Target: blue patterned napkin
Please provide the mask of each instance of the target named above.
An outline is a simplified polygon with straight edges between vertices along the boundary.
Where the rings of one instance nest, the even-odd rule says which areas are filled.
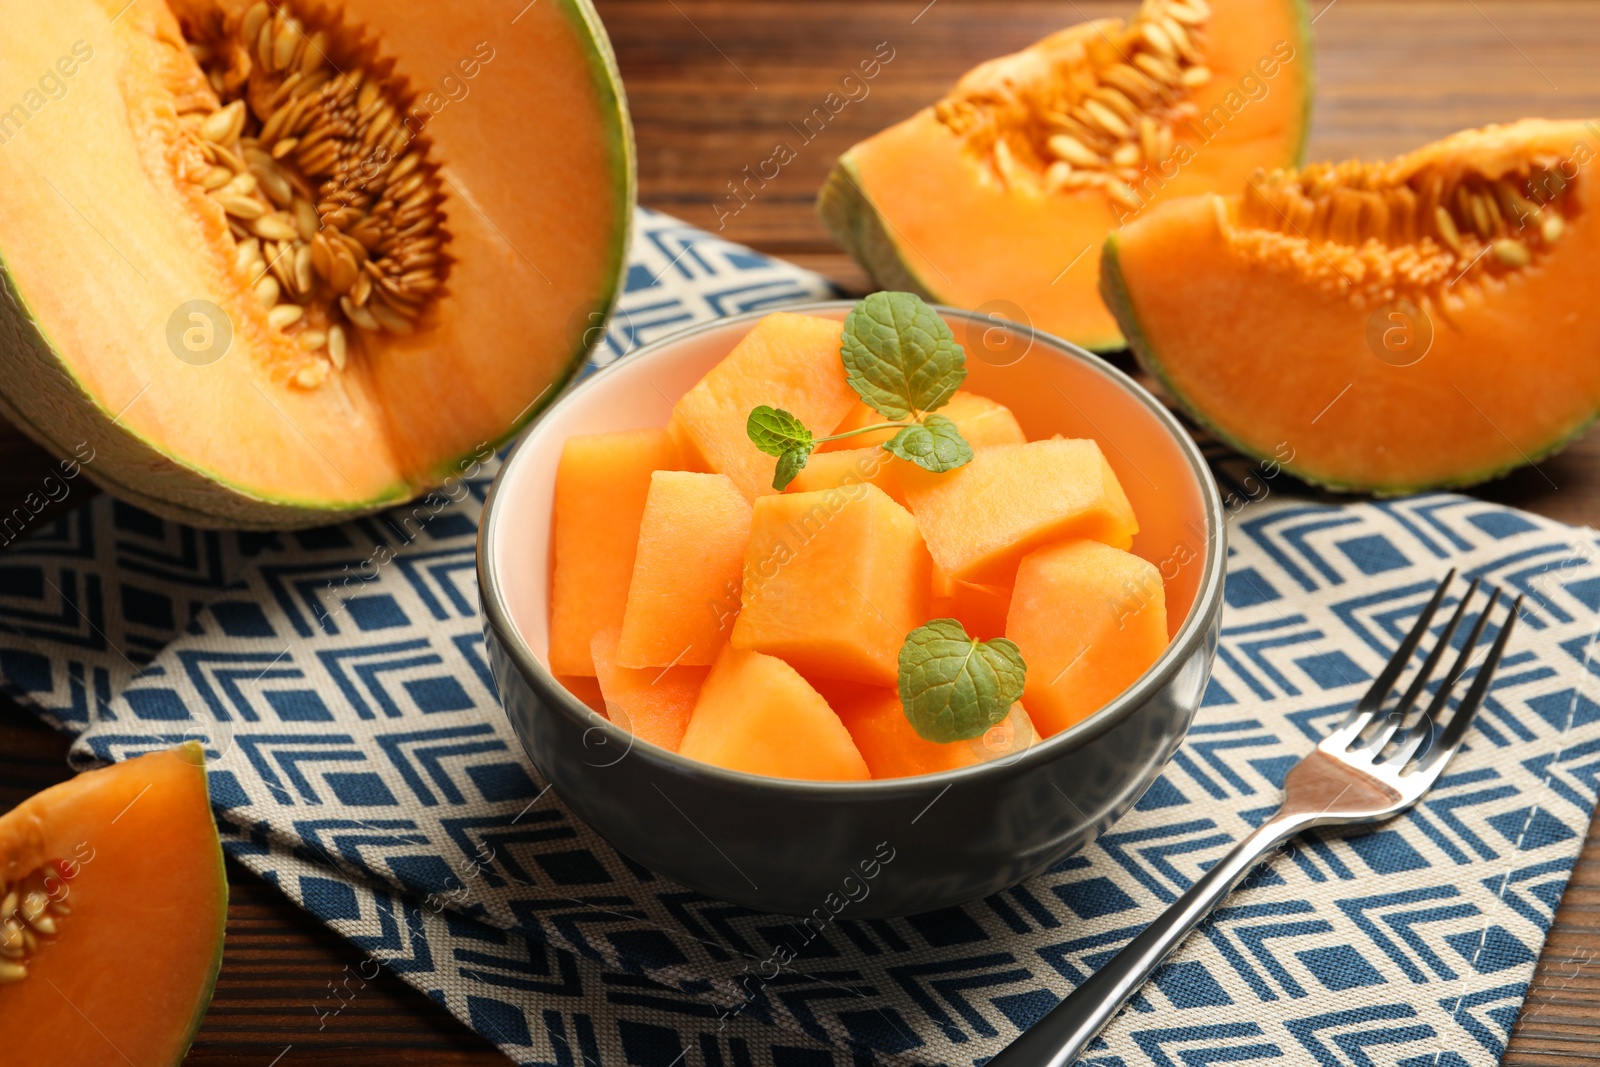
[[[350,964],[324,1002],[306,1006],[308,1024],[333,1028],[347,996],[387,966],[523,1063],[794,1067],[849,1062],[980,1064],[1083,979],[1275,807],[1283,775],[1364,689],[1449,565],[1527,594],[1525,616],[1468,745],[1431,795],[1412,812],[1367,834],[1312,837],[1288,851],[1236,893],[1110,1027],[1086,1061],[1108,1067],[1247,1062],[1455,1067],[1498,1062],[1594,808],[1600,776],[1600,700],[1590,653],[1600,619],[1600,573],[1593,534],[1459,495],[1330,508],[1295,499],[1263,473],[1219,465],[1231,512],[1227,613],[1213,680],[1187,743],[1134,811],[1090,849],[1017,887],[966,907],[889,921],[836,918],[821,931],[705,898],[658,878],[616,852],[569,813],[525,759],[496,702],[476,609],[473,535],[493,460],[460,492],[347,524],[289,535],[197,532],[102,497],[10,548],[0,562],[0,679],[9,693],[77,737],[73,759],[88,766],[199,736],[209,748],[213,798],[229,852],[353,943]],[[731,312],[828,295],[825,281],[643,210],[625,297],[599,360],[688,324]],[[772,963],[782,945],[798,951],[789,966]]]

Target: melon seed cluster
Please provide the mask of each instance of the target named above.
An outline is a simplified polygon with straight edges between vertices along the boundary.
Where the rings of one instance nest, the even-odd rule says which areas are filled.
[[[448,269],[438,173],[417,133],[421,123],[403,117],[396,88],[355,60],[337,65],[328,55],[333,43],[328,30],[309,31],[283,7],[259,2],[188,44],[216,97],[181,116],[209,165],[197,180],[224,211],[236,244],[235,268],[246,276],[271,326],[293,337],[306,357],[288,372],[293,383],[311,389],[348,364],[352,326],[362,332],[407,334],[439,290]]]
[[[27,962],[38,946],[39,936],[52,937],[58,932],[56,917],[70,914],[70,909],[64,902],[53,900],[46,891],[43,871],[32,874],[8,886],[0,881],[0,937],[0,985],[21,981],[28,976]]]
[[[1097,187],[1128,207],[1142,204],[1133,187],[1147,167],[1165,162],[1174,153],[1174,126],[1195,114],[1191,91],[1212,79],[1204,57],[1204,32],[1212,14],[1206,0],[1145,0],[1136,18],[1125,26],[1117,19],[1088,24],[1072,39],[1065,38],[1045,85],[1026,75],[1010,78],[1003,62],[978,70],[991,75],[963,85],[935,107],[936,117],[989,152],[995,169],[1006,182],[1014,185],[1043,170],[1043,184],[1049,191]]]
[[[1493,274],[1525,267],[1564,235],[1572,182],[1562,174],[1575,172],[1570,163],[1551,159],[1535,161],[1519,170],[1496,176],[1424,166],[1396,176],[1393,164],[1352,161],[1257,173],[1246,185],[1234,231],[1232,220],[1222,219],[1235,242],[1299,262],[1307,274],[1336,289],[1358,288],[1380,299],[1391,299],[1399,292],[1450,283],[1469,272]]]

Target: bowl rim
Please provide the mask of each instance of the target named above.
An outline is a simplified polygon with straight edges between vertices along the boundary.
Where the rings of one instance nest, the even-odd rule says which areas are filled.
[[[723,784],[813,799],[822,797],[887,799],[898,796],[925,795],[930,785],[949,786],[988,775],[1003,775],[1013,768],[1046,763],[1085,746],[1118,725],[1189,661],[1191,651],[1206,639],[1208,621],[1222,596],[1226,556],[1226,526],[1220,492],[1198,445],[1166,406],[1124,371],[1075,344],[1029,325],[940,304],[932,304],[941,317],[1007,329],[1109,378],[1140,401],[1177,443],[1201,492],[1209,552],[1187,619],[1155,663],[1113,700],[1081,722],[1012,756],[933,774],[860,781],[826,781],[772,777],[717,767],[640,740],[573,696],[542,663],[514,625],[489,550],[497,535],[496,507],[506,473],[515,463],[532,461],[522,453],[539,424],[583,395],[600,388],[617,367],[634,363],[701,334],[758,319],[775,312],[832,312],[854,307],[858,300],[829,300],[760,308],[695,324],[641,346],[578,381],[522,430],[496,473],[482,508],[476,545],[476,572],[484,617],[519,672],[542,700],[584,731],[585,745],[596,730],[601,734],[598,745],[622,744],[623,758],[635,754],[677,774]]]

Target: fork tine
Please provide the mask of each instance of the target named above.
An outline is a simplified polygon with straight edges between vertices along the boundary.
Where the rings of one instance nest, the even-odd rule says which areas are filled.
[[[1436,643],[1428,654],[1412,682],[1397,705],[1389,714],[1392,725],[1386,730],[1380,730],[1371,741],[1358,747],[1379,753],[1404,727],[1406,717],[1414,707],[1442,656],[1444,650],[1448,647],[1480,584],[1480,579],[1474,577]]]
[[[1347,741],[1357,736],[1365,729],[1408,663],[1422,637],[1426,632],[1449,586],[1456,576],[1456,569],[1452,567],[1438,585],[1431,599],[1419,615],[1413,626],[1373,683],[1351,711],[1330,733],[1326,740],[1331,742],[1338,735],[1344,734]]]
[[[1460,746],[1488,690],[1508,642],[1524,598],[1519,595],[1511,605],[1501,629],[1466,694],[1458,706],[1454,715],[1439,737],[1438,742],[1417,765],[1416,774],[1441,768]],[[1500,592],[1496,591],[1474,628],[1469,643],[1463,650],[1462,660],[1475,644]],[[1453,671],[1451,677],[1436,696],[1435,703],[1442,705],[1442,698],[1447,698],[1448,690],[1464,671]],[[1434,709],[1430,705],[1430,718]]]

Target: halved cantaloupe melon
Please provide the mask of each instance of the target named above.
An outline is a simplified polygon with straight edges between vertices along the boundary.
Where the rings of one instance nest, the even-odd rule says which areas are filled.
[[[1088,717],[1131,685],[1159,656],[1169,643],[1163,583],[1158,568],[1138,556],[1092,540],[1073,540],[1044,548],[1024,558],[1018,569],[1004,635],[1017,644],[1028,666],[1023,701],[1040,733],[1046,738]]]
[[[751,499],[778,491],[771,487],[777,459],[760,451],[748,438],[747,423],[752,409],[764,405],[789,411],[817,436],[829,434],[859,401],[847,380],[840,353],[843,323],[818,317],[779,312],[763,317],[723,360],[676,403],[669,429],[703,469],[725,474]]]
[[[59,455],[87,440],[96,455],[84,472],[119,495],[164,515],[206,525],[303,526],[392,505],[479,465],[581,364],[617,294],[633,209],[632,138],[611,49],[588,0],[546,0],[511,18],[492,0],[438,6],[350,0],[334,5],[216,0],[3,0],[8,52],[0,71],[0,168],[0,266],[6,298],[0,301],[0,413]]]
[[[618,664],[631,669],[712,664],[729,636],[740,608],[740,577],[751,532],[752,507],[726,475],[660,471],[654,473],[639,530],[638,542],[616,656]]]
[[[898,657],[907,633],[926,621],[932,568],[913,516],[873,485],[862,484],[846,489],[762,497],[756,501],[743,574],[742,607],[730,638],[735,647],[778,656],[808,675],[892,686],[898,675]]]
[[[946,575],[969,583],[1009,585],[1022,556],[1049,542],[1070,537],[1088,537],[1123,549],[1130,546],[1139,526],[1123,489],[1096,442],[1088,439],[1055,439],[1019,445],[1002,445],[976,450],[971,462],[942,475],[911,468],[901,473],[907,499],[935,563]]]
[[[1257,167],[1283,167],[1299,161],[1309,117],[1312,48],[1301,0],[1146,0],[1133,22],[1107,18],[1084,23],[973,69],[937,104],[853,147],[836,164],[817,201],[823,222],[880,285],[962,307],[990,309],[1097,350],[1122,347],[1117,325],[1096,295],[1095,250],[1112,230],[1153,203],[1188,194],[1235,187]]]
[[[1256,176],[1229,195],[1178,200],[1151,211],[1106,242],[1105,291],[1141,361],[1199,420],[1242,450],[1324,486],[1392,494],[1478,482],[1559,449],[1600,413],[1600,321],[1600,189],[1589,166],[1600,152],[1600,136],[1591,122],[1528,121],[1460,133],[1390,162],[1311,167]]]
[[[1017,702],[1006,717],[977,738],[942,744],[926,740],[917,733],[907,717],[897,691],[864,687],[831,705],[845,725],[875,779],[883,779],[937,773],[1015,755],[1041,739],[1021,704]]]
[[[822,780],[861,780],[871,777],[867,766],[839,717],[794,668],[780,659],[726,645],[705,682],[679,749],[681,755],[730,769],[777,777]]]
[[[124,1062],[155,1067],[175,1067],[184,1058],[209,1003],[221,959],[227,906],[227,887],[221,849],[208,798],[204,759],[196,743],[84,773],[31,797],[0,819],[0,1026],[6,1063],[91,1067]]]
[[[549,662],[553,674],[594,676],[590,644],[597,632],[622,625],[645,505],[654,471],[672,469],[679,464],[679,449],[664,429],[644,429],[607,434],[574,436],[565,442],[557,469],[552,520],[553,538]]]
[[[678,748],[707,675],[709,668],[692,666],[634,669],[622,667],[615,661],[620,630],[613,628],[596,634],[591,645],[605,713],[609,719],[639,738],[673,751]]]

